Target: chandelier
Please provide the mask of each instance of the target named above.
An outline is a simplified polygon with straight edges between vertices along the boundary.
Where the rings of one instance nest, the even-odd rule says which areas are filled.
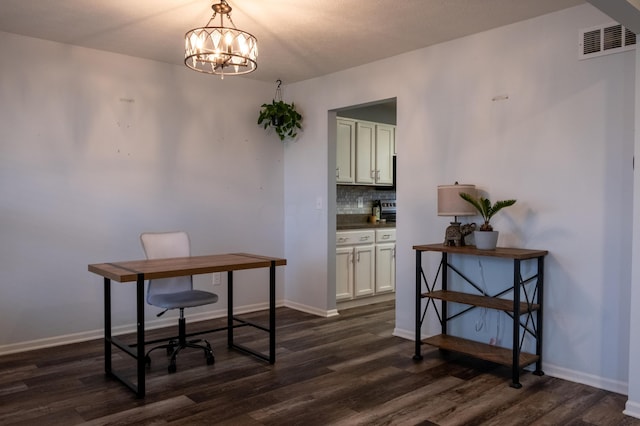
[[[193,29],[185,33],[185,66],[200,72],[221,75],[222,79],[226,75],[239,75],[251,73],[257,68],[257,39],[252,35],[236,28],[230,16],[232,9],[226,0],[220,0],[220,3],[212,4],[213,14],[206,26]],[[215,27],[212,23],[218,14],[220,18],[220,25]],[[232,27],[225,27],[224,22],[225,14]]]

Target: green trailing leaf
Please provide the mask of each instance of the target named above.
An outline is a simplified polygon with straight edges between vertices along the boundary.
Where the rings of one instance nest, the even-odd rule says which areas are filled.
[[[490,219],[499,211],[516,203],[516,199],[503,200],[497,201],[492,205],[489,199],[481,196],[477,198],[467,193],[459,193],[460,197],[474,206],[485,222],[480,227],[480,231],[492,231],[493,229],[490,223]]]
[[[297,130],[302,128],[301,123],[302,119],[302,115],[296,111],[294,103],[288,104],[283,101],[279,101],[273,100],[271,104],[266,103],[261,106],[261,110],[258,119],[258,125],[262,125],[265,130],[270,127],[275,130],[281,141],[287,138],[294,139],[297,135]]]

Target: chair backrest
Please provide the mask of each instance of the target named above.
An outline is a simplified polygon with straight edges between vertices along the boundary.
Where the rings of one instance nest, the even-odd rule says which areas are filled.
[[[187,232],[178,231],[179,232],[146,233],[141,234],[140,239],[147,259],[154,259],[190,256],[190,241]],[[149,298],[155,294],[164,294],[192,290],[193,284],[191,276],[149,280],[147,290],[147,302],[149,302]]]

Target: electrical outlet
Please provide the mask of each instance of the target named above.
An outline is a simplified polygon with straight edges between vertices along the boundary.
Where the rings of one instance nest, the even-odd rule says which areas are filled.
[[[221,285],[221,273],[214,273],[212,274],[213,278],[212,277],[213,284],[214,286],[218,286]]]

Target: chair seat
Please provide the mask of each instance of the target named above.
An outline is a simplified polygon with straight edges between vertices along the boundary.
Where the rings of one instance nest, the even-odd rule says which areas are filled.
[[[180,292],[163,294],[155,294],[149,297],[148,302],[152,305],[167,309],[184,308],[204,305],[217,302],[218,296],[214,293],[198,290],[189,290]]]

